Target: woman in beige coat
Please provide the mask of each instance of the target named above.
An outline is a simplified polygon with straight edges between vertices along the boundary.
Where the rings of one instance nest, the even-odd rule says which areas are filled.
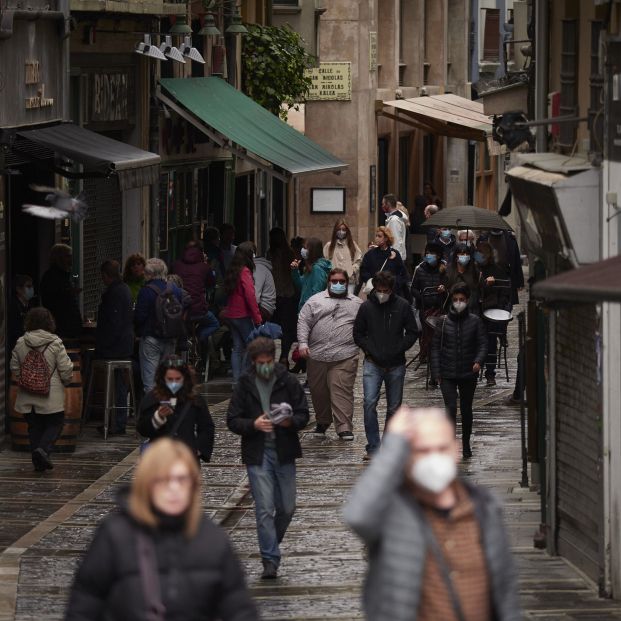
[[[353,239],[351,231],[343,219],[338,219],[334,226],[331,241],[325,244],[323,251],[324,257],[332,262],[333,268],[337,268],[345,270],[349,276],[349,292],[353,293],[355,285],[358,281],[359,272],[362,259],[362,253],[359,247]]]
[[[50,373],[50,389],[47,395],[35,394],[18,387],[15,407],[16,411],[23,414],[27,422],[33,465],[38,472],[54,468],[48,455],[62,429],[64,416],[64,387],[72,381],[73,365],[60,338],[54,333],[56,328],[54,320],[48,309],[39,307],[30,310],[24,319],[25,335],[19,338],[12,354],[10,367],[14,381],[19,382],[22,365],[30,350],[42,351]]]

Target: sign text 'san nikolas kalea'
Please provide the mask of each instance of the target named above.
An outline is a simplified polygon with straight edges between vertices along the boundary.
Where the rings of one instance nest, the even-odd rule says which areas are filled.
[[[319,67],[307,70],[307,74],[311,79],[312,83],[307,96],[307,101],[328,100],[351,100],[351,62],[321,62]]]

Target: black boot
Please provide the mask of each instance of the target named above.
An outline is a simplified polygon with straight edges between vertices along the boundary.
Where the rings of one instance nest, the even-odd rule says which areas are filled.
[[[463,459],[467,459],[472,457],[472,451],[470,445],[470,436],[462,438]]]

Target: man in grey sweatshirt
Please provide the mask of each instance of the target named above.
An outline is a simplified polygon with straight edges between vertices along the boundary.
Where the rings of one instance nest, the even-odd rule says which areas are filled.
[[[363,595],[366,618],[370,621],[436,621],[449,619],[463,621],[517,621],[521,619],[516,572],[499,504],[489,491],[457,478],[458,447],[453,424],[442,410],[401,408],[391,419],[381,447],[358,482],[344,511],[345,520],[367,545],[369,552],[369,566]]]

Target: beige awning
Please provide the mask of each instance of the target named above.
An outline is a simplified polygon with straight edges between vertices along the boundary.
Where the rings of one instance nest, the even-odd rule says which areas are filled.
[[[486,141],[492,130],[492,123],[489,117],[483,113],[483,103],[471,100],[452,94],[443,94],[382,102],[382,107],[379,114],[433,134],[479,141]]]

